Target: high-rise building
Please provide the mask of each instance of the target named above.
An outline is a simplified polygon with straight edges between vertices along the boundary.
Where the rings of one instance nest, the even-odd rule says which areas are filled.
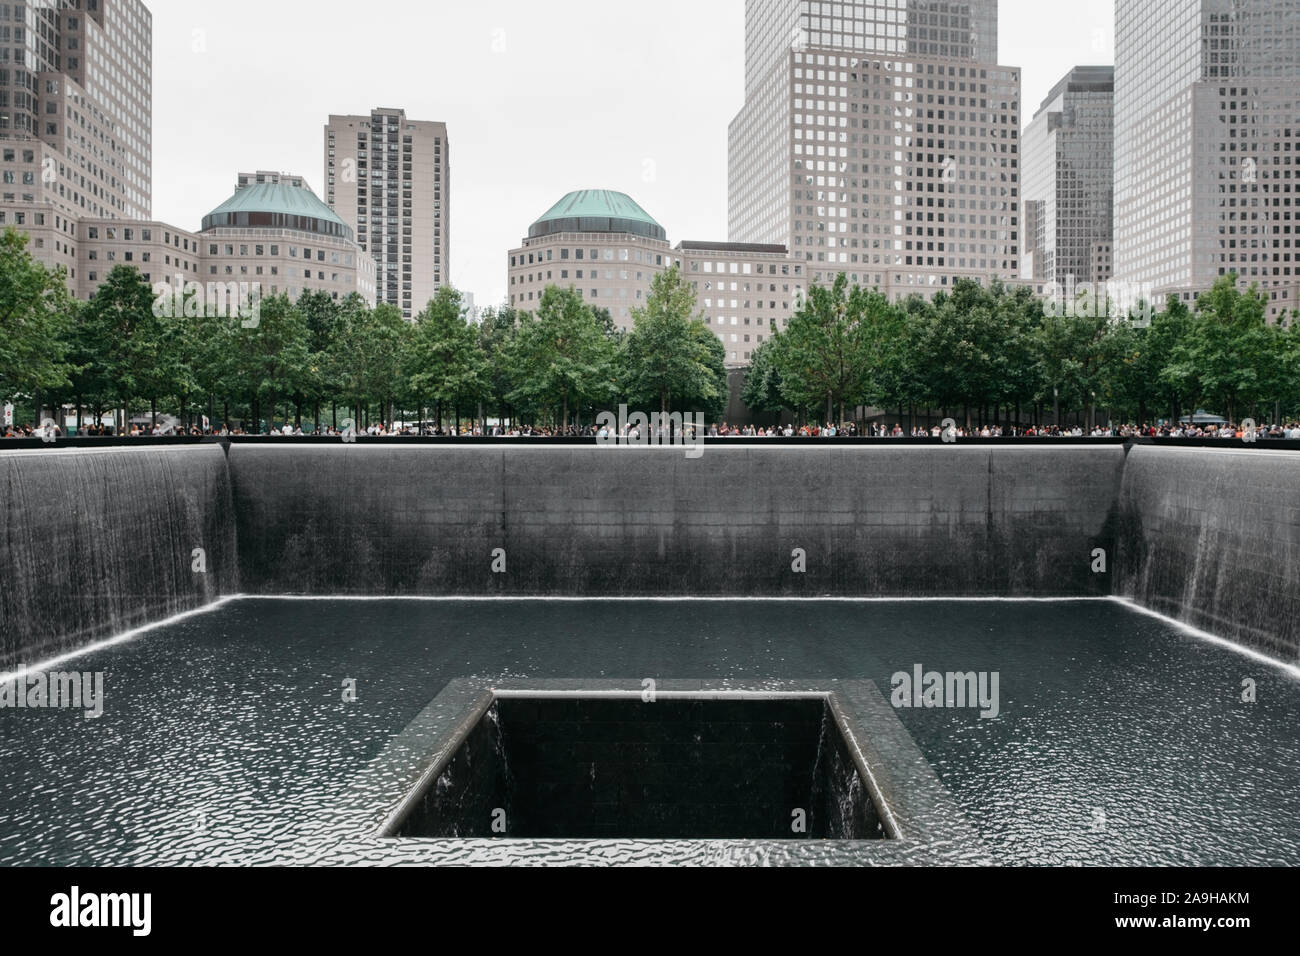
[[[1022,147],[1022,176],[1023,236],[1021,277],[1048,281],[1062,287],[1083,283],[1099,284],[1110,279],[1109,247],[1112,241],[1114,67],[1075,67],[1053,88],[1024,132]]]
[[[949,288],[957,278],[1016,277],[1020,266],[1020,70],[997,65],[997,0],[746,0],[746,102],[730,128],[729,233],[734,242],[783,245],[806,264],[807,279],[825,284],[842,272],[895,298]]]
[[[428,304],[439,288],[450,283],[450,152],[447,128],[444,123],[409,120],[402,109],[377,109],[367,116],[330,116],[324,132],[326,203],[354,229],[358,243],[373,256],[378,268],[378,302],[399,306],[407,319],[414,319]]]
[[[0,207],[43,206],[60,217],[146,219],[151,216],[152,135],[151,14],[140,0],[29,0],[0,6]]]
[[[1297,307],[1296,176],[1300,160],[1300,0],[1116,0],[1116,22],[1114,267],[1116,279],[1152,284],[1159,295],[1176,294],[1189,301],[1224,275],[1236,272],[1243,286],[1257,283],[1270,297],[1270,316],[1278,319]]]

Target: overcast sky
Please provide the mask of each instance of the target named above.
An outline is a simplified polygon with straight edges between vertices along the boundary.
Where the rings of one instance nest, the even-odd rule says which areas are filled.
[[[518,245],[528,226],[565,193],[580,188],[608,188],[628,193],[666,228],[670,240],[726,240],[727,128],[743,101],[744,0],[657,0],[647,4],[610,0],[306,0],[145,0],[154,15],[154,218],[191,230],[233,191],[237,172],[265,169],[299,173],[323,197],[323,127],[329,114],[367,114],[377,106],[404,108],[412,119],[445,121],[451,143],[451,280],[483,306],[499,304],[506,295],[506,253]],[[1026,124],[1054,83],[1073,65],[1113,63],[1113,0],[1001,0],[1000,60],[1023,69]]]

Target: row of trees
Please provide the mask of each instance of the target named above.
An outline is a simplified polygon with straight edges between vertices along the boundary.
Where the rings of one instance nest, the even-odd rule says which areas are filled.
[[[459,422],[489,417],[561,428],[592,421],[596,413],[621,404],[721,414],[728,396],[723,346],[695,315],[694,293],[675,269],[657,277],[645,308],[637,311],[633,331],[619,333],[607,311],[594,309],[572,289],[548,288],[535,312],[489,311],[479,325],[469,322],[459,292],[445,287],[412,324],[393,306],[368,307],[358,295],[338,303],[324,292],[307,291],[294,303],[284,295],[261,300],[257,321],[205,314],[204,308],[155,309],[155,292],[134,267],[116,266],[91,300],[80,304],[67,295],[63,278],[28,255],[24,236],[10,229],[0,241],[0,395],[41,394],[43,406],[73,405],[96,419],[115,410],[167,411],[189,423],[202,414],[217,422],[260,423],[264,420],[338,424],[341,416],[358,420]]]
[[[358,296],[338,303],[323,292],[261,300],[259,321],[251,328],[237,316],[157,314],[153,290],[134,267],[117,266],[89,303],[70,299],[62,276],[31,258],[23,235],[10,229],[0,237],[0,395],[42,395],[44,406],[73,405],[96,416],[115,409],[171,411],[188,422],[205,413],[213,422],[338,422],[340,412],[359,421],[499,419],[565,428],[620,405],[722,416],[728,395],[723,346],[697,313],[695,292],[675,269],[658,276],[631,332],[619,332],[608,313],[591,307],[572,289],[549,288],[534,313],[489,310],[478,325],[468,321],[458,292],[444,288],[412,324],[393,306],[368,307]],[[1300,414],[1300,323],[1269,325],[1263,294],[1240,291],[1231,275],[1202,295],[1194,312],[1174,298],[1148,324],[1081,309],[1050,310],[1027,289],[963,282],[929,300],[917,295],[898,304],[841,276],[831,287],[813,287],[794,318],[756,351],[743,396],[750,408],[844,422],[861,407],[897,409],[903,421],[925,412],[963,416],[968,424],[1065,417],[1144,422],[1205,407],[1237,420]]]
[[[916,417],[919,410],[964,416],[966,423],[1045,421],[1049,409],[1058,424],[1069,412],[1090,425],[1102,410],[1115,422],[1147,423],[1206,407],[1235,421],[1247,416],[1262,420],[1300,414],[1300,321],[1276,326],[1266,320],[1267,300],[1262,293],[1238,290],[1235,276],[1224,277],[1190,310],[1176,297],[1148,321],[1112,316],[1089,299],[1065,308],[1049,308],[1028,289],[964,282],[930,300],[917,295],[895,305],[876,291],[851,287],[843,276],[830,288],[812,288],[801,311],[756,353],[745,387],[745,403],[759,411],[802,410],[844,421],[846,410],[861,406],[898,410],[903,421]]]

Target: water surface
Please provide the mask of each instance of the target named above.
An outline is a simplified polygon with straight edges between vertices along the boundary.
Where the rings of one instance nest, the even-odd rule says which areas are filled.
[[[598,679],[874,680],[887,695],[893,673],[914,669],[999,673],[1001,717],[984,721],[976,710],[900,710],[900,718],[998,861],[1026,865],[1300,865],[1300,681],[1115,603],[587,602],[320,602],[247,600],[162,628],[58,668],[106,672],[105,715],[94,721],[70,711],[0,710],[0,863],[65,865],[493,861],[501,847],[445,844],[397,848],[356,832],[349,785],[451,679]],[[708,847],[641,844],[618,860],[756,862],[743,845]],[[564,846],[537,844],[523,849],[538,861],[566,859]],[[844,862],[836,847],[817,847],[797,861]],[[1243,680],[1257,682],[1257,703],[1242,702]],[[599,847],[569,848],[593,860],[610,860]],[[358,700],[344,702],[344,683],[355,680]]]

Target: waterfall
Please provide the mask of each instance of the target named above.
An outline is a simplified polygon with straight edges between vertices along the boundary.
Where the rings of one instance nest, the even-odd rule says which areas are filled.
[[[224,453],[219,445],[198,446],[10,451],[0,454],[0,544],[0,669],[30,664],[202,606],[238,589],[230,484]]]
[[[1300,466],[1300,455],[1243,448],[1177,448],[1138,446],[1130,451],[1121,492],[1121,532],[1116,564],[1115,593],[1169,617],[1290,663],[1300,662]]]
[[[351,596],[802,597],[1090,597],[1115,595],[1290,663],[1300,659],[1300,456],[1264,449],[1151,446],[1040,447],[714,447],[696,462],[673,452],[546,447],[246,445],[142,446],[122,448],[0,451],[0,669],[39,661],[199,607],[230,594]],[[1097,548],[1113,556],[1112,575],[1092,573]]]

